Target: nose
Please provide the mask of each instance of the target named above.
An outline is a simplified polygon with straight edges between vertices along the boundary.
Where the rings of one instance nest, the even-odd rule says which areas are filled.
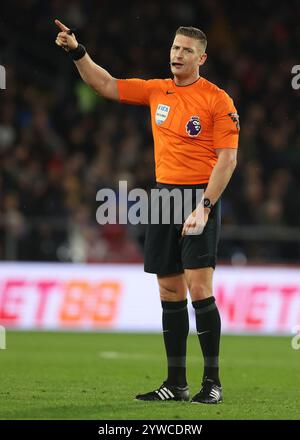
[[[176,56],[178,58],[182,58],[183,54],[183,48],[179,48],[177,51]]]

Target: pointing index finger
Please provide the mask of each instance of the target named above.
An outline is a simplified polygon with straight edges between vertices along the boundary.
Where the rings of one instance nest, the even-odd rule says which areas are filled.
[[[55,19],[55,23],[61,30],[62,31],[66,32],[67,31],[70,29],[68,28],[62,23],[57,19]]]

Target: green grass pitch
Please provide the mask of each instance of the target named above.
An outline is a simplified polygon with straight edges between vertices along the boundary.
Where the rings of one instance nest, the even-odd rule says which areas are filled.
[[[155,420],[256,419],[299,419],[300,351],[291,349],[291,337],[222,336],[221,345],[221,376],[224,393],[224,402],[218,405],[198,405],[182,402],[142,402],[133,400],[136,393],[149,391],[159,386],[166,377],[166,367],[162,335],[156,334],[108,333],[89,333],[19,332],[7,331],[7,350],[0,350],[0,419],[38,419]],[[196,334],[190,334],[188,341],[187,377],[192,395],[198,391],[201,379],[202,359]]]

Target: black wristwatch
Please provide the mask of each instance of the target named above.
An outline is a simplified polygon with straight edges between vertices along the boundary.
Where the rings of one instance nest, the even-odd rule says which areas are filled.
[[[211,202],[209,198],[204,198],[203,200],[203,204],[204,208],[207,208],[211,209],[213,208],[213,204]]]

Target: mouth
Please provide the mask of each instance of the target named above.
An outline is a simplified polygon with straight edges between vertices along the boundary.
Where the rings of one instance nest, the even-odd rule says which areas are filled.
[[[171,65],[172,66],[178,68],[183,67],[183,64],[181,63],[176,62],[172,62]]]

